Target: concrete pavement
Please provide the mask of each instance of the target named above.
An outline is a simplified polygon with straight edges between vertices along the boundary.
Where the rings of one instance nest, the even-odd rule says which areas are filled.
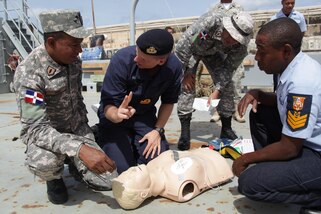
[[[83,184],[76,182],[69,174],[66,168],[64,179],[68,188],[69,196],[69,201],[63,205],[53,205],[47,199],[45,182],[31,174],[24,165],[24,157],[25,145],[21,143],[20,139],[15,139],[19,137],[20,125],[18,111],[16,106],[14,94],[0,94],[0,202],[0,214],[57,213],[125,213],[129,212],[136,213],[174,213],[178,214],[182,213],[186,214],[191,213],[217,213],[268,214],[272,213],[277,214],[298,213],[299,207],[294,205],[270,204],[255,202],[245,198],[237,192],[237,178],[226,184],[209,190],[189,201],[184,203],[177,203],[161,197],[149,198],[136,210],[128,211],[122,209],[113,197],[112,191],[96,192],[89,189]],[[220,122],[216,123],[209,123],[210,116],[208,112],[202,112],[196,111],[193,115],[191,132],[193,147],[198,147],[203,144],[205,144],[219,134],[220,130]],[[167,138],[171,144],[170,148],[176,150],[176,145],[180,132],[180,126],[175,108],[165,129]],[[85,102],[87,106],[89,120],[91,125],[95,124],[98,120],[94,112],[90,106],[99,102],[100,93],[92,92],[84,92]],[[233,121],[233,128],[237,133],[245,138],[250,138],[248,122],[241,124]],[[233,162],[228,160],[230,164]]]

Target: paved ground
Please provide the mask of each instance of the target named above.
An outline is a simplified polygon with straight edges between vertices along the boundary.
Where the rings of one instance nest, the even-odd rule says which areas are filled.
[[[75,181],[65,172],[64,179],[68,188],[69,194],[69,201],[63,205],[53,205],[47,200],[45,182],[34,176],[24,167],[24,153],[25,147],[17,137],[19,136],[20,125],[18,112],[13,94],[0,94],[0,204],[0,214],[41,213],[122,213],[132,212],[135,213],[207,213],[217,213],[268,214],[272,213],[277,214],[298,213],[299,207],[279,204],[269,204],[256,202],[248,200],[237,192],[237,178],[234,178],[231,182],[214,189],[208,190],[190,201],[183,203],[177,203],[161,197],[147,199],[138,209],[131,211],[126,211],[121,208],[113,197],[112,191],[99,192],[95,192],[89,189],[84,185]],[[193,115],[192,125],[192,139],[193,147],[198,147],[212,139],[219,134],[220,128],[220,123],[209,123],[209,113],[196,111]],[[166,136],[171,144],[171,149],[176,149],[176,143],[178,139],[180,131],[180,126],[175,109],[166,128]],[[97,120],[95,113],[91,110],[90,105],[99,102],[99,93],[84,92],[85,101],[89,112],[90,125],[96,124]],[[233,128],[241,135],[245,138],[250,138],[248,123],[240,124],[233,121]]]

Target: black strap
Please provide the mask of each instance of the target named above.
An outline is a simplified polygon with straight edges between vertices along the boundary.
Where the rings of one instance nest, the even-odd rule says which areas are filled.
[[[245,32],[240,28],[239,27],[236,23],[232,15],[231,17],[231,21],[235,29],[237,29],[237,30],[241,35],[245,36],[249,36],[250,34]]]

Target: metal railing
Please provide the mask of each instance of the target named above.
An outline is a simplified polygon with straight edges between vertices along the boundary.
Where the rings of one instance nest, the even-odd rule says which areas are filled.
[[[6,33],[20,54],[23,59],[28,55],[28,52],[43,43],[43,38],[42,33],[40,30],[40,22],[36,15],[30,9],[26,1],[26,0],[22,0],[21,8],[16,0],[12,0],[8,1],[4,0],[0,0],[0,5],[4,9],[0,12],[3,13],[3,28]],[[28,16],[27,12],[33,13],[33,21]],[[30,40],[26,38],[30,36]],[[8,23],[12,23],[11,25]]]

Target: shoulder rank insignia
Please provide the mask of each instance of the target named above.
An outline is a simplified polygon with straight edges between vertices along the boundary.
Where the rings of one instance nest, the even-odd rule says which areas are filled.
[[[145,105],[147,105],[151,103],[151,99],[143,99],[145,100],[141,100],[140,103],[140,104]]]
[[[35,105],[39,105],[43,104],[44,100],[44,97],[42,93],[38,92],[28,89],[27,88],[24,99],[26,103],[30,103]]]
[[[287,123],[289,127],[292,131],[297,131],[306,128],[308,124],[312,101],[312,95],[308,95],[296,94],[289,93],[288,95],[287,102]]]
[[[49,76],[53,76],[56,72],[56,68],[54,68],[50,66],[48,66],[47,69],[47,73]]]

